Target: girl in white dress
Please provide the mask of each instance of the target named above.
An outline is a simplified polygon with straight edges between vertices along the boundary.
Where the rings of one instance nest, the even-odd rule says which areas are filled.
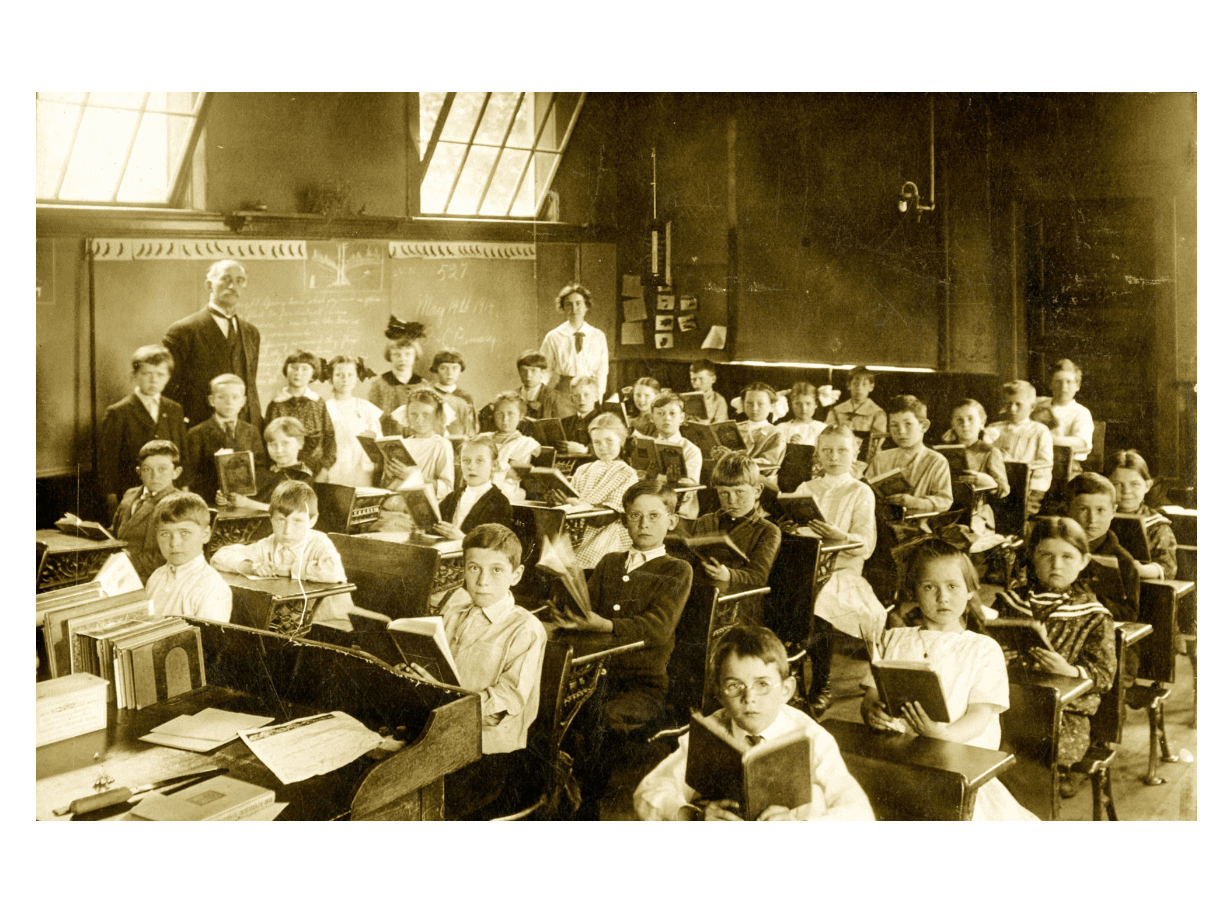
[[[919,625],[886,630],[881,638],[881,657],[888,660],[925,661],[939,673],[951,722],[933,722],[918,702],[905,704],[901,720],[888,715],[870,673],[863,682],[866,689],[861,711],[867,725],[880,730],[914,732],[919,735],[994,750],[1000,747],[999,714],[1009,708],[1008,680],[1003,652],[995,641],[977,630],[983,625],[976,573],[967,555],[946,542],[930,538],[915,548],[909,559],[906,576],[908,591],[915,593],[916,605],[907,611],[908,622]],[[1035,816],[1021,806],[997,778],[978,789],[973,820],[1036,820]]]
[[[381,436],[381,409],[370,401],[353,396],[357,383],[376,374],[364,366],[361,359],[340,354],[327,364],[325,379],[331,383],[334,397],[325,403],[334,425],[338,459],[326,472],[325,480],[332,483],[360,487],[372,486],[374,465],[356,439],[356,435],[366,432]]]
[[[497,430],[487,435],[496,444],[498,451],[498,463],[492,477],[493,481],[512,503],[524,502],[527,496],[520,486],[518,475],[510,467],[510,463],[529,464],[531,458],[539,454],[542,449],[535,439],[521,433],[518,426],[527,413],[526,401],[515,390],[499,393],[492,403],[492,418]]]
[[[824,711],[830,701],[828,689],[833,627],[859,639],[864,631],[884,629],[886,612],[862,574],[864,562],[873,554],[877,536],[874,515],[874,496],[871,488],[850,474],[856,450],[854,434],[848,426],[826,426],[817,438],[815,463],[825,474],[800,484],[795,493],[808,493],[814,496],[825,519],[811,521],[809,529],[802,532],[791,522],[783,522],[784,532],[819,536],[826,545],[856,543],[859,547],[840,553],[836,559],[833,574],[814,600],[814,632],[808,648],[812,669],[812,685],[808,697],[818,711]]]
[[[423,485],[431,486],[438,503],[453,490],[455,479],[453,446],[435,430],[442,425],[444,416],[443,401],[439,395],[423,387],[408,393],[406,404],[397,408],[392,415],[393,421],[406,429],[404,443],[414,461],[413,466],[387,459],[381,486],[392,490],[405,490]]]

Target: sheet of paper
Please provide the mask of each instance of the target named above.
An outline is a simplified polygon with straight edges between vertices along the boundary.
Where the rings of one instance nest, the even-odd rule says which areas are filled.
[[[622,276],[622,297],[640,297],[643,293],[641,276],[635,275],[629,275],[627,274]]]
[[[285,723],[240,733],[240,737],[259,759],[286,785],[341,768],[382,743],[382,738],[346,713],[330,712],[298,719]]]
[[[246,713],[233,712],[211,707],[203,710],[194,715],[182,715],[152,729],[152,733],[223,742],[231,740],[238,736],[239,732],[260,728],[274,721],[274,717],[269,717]]]
[[[144,588],[127,554],[123,552],[117,552],[108,557],[103,567],[96,576],[95,581],[99,583],[107,596],[114,596]]]
[[[727,334],[727,330],[726,326],[713,325],[709,330],[706,337],[701,346],[704,349],[724,349],[726,345]]]
[[[623,301],[624,318],[626,322],[640,321],[647,319],[647,313],[643,298],[636,298]]]
[[[644,324],[641,322],[624,322],[621,328],[621,343],[624,345],[643,345],[645,340],[644,333]]]

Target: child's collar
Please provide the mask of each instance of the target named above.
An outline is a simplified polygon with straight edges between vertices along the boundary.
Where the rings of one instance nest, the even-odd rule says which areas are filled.
[[[319,401],[320,397],[316,392],[309,388],[301,396],[291,393],[288,387],[284,387],[279,393],[275,395],[273,401],[278,403],[287,401],[293,398],[304,398],[313,401]]]

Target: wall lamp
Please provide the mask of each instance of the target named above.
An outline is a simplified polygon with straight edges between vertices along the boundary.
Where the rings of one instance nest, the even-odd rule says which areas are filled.
[[[930,192],[928,204],[924,204],[919,190],[916,184],[911,181],[905,182],[902,187],[898,204],[899,212],[904,213],[914,209],[918,220],[921,212],[932,211],[936,210],[935,195],[935,150],[934,103],[931,96],[929,100],[930,114],[930,133],[929,148],[930,170]]]

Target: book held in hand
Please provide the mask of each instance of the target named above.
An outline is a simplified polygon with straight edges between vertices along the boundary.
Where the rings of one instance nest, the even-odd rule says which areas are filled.
[[[882,702],[891,716],[901,716],[904,703],[919,702],[930,719],[936,722],[947,722],[951,721],[940,679],[935,669],[926,661],[889,660],[877,659],[869,664]]]
[[[251,451],[235,451],[224,449],[216,452],[214,456],[220,488],[225,496],[238,495],[255,498],[258,489],[256,481],[254,455]]]
[[[363,432],[356,435],[357,440],[368,456],[379,469],[383,464],[386,458],[405,466],[413,466],[418,465],[401,435],[387,435],[378,437],[370,432]]]
[[[997,641],[1004,650],[1018,653],[1020,655],[1028,655],[1031,648],[1041,648],[1055,652],[1055,648],[1051,643],[1042,621],[1029,618],[999,618],[985,619],[985,633]]]
[[[567,441],[562,422],[560,418],[545,418],[543,419],[528,419],[528,434],[542,445],[559,450],[567,449]]]
[[[543,502],[548,502],[548,492],[555,490],[567,498],[579,498],[580,495],[560,470],[553,467],[534,467],[514,463],[510,465],[518,477],[520,486],[526,491],[528,500]]]
[[[912,494],[913,488],[907,480],[901,468],[896,468],[866,480],[878,498],[884,500],[896,495]]]
[[[786,444],[784,457],[778,472],[778,485],[780,490],[784,492],[795,492],[800,485],[810,480],[813,476],[813,467],[816,449],[813,445],[794,443]]]
[[[404,512],[410,516],[419,532],[430,533],[436,523],[441,521],[438,503],[432,485],[422,485],[399,491],[383,500],[384,509]]]
[[[402,618],[390,622],[386,628],[405,664],[417,664],[442,683],[458,687],[460,678],[444,629],[444,619],[438,615],[413,618]]]
[[[826,521],[816,496],[810,493],[798,493],[796,494],[779,494],[777,499],[779,504],[788,518],[799,526],[806,527],[812,520]]]
[[[683,402],[686,419],[703,422],[708,421],[704,393],[698,391],[680,393]]]
[[[728,566],[749,561],[747,555],[732,539],[729,534],[719,531],[697,535],[670,535],[668,539],[677,542],[701,560],[717,562]]]
[[[694,710],[691,714],[685,776],[686,784],[706,800],[734,799],[740,803],[741,814],[745,820],[756,820],[767,807],[778,806],[792,810],[812,802],[812,766],[811,745],[805,732],[798,732],[751,746],[739,728],[733,733],[722,719],[716,716],[705,717]]]

